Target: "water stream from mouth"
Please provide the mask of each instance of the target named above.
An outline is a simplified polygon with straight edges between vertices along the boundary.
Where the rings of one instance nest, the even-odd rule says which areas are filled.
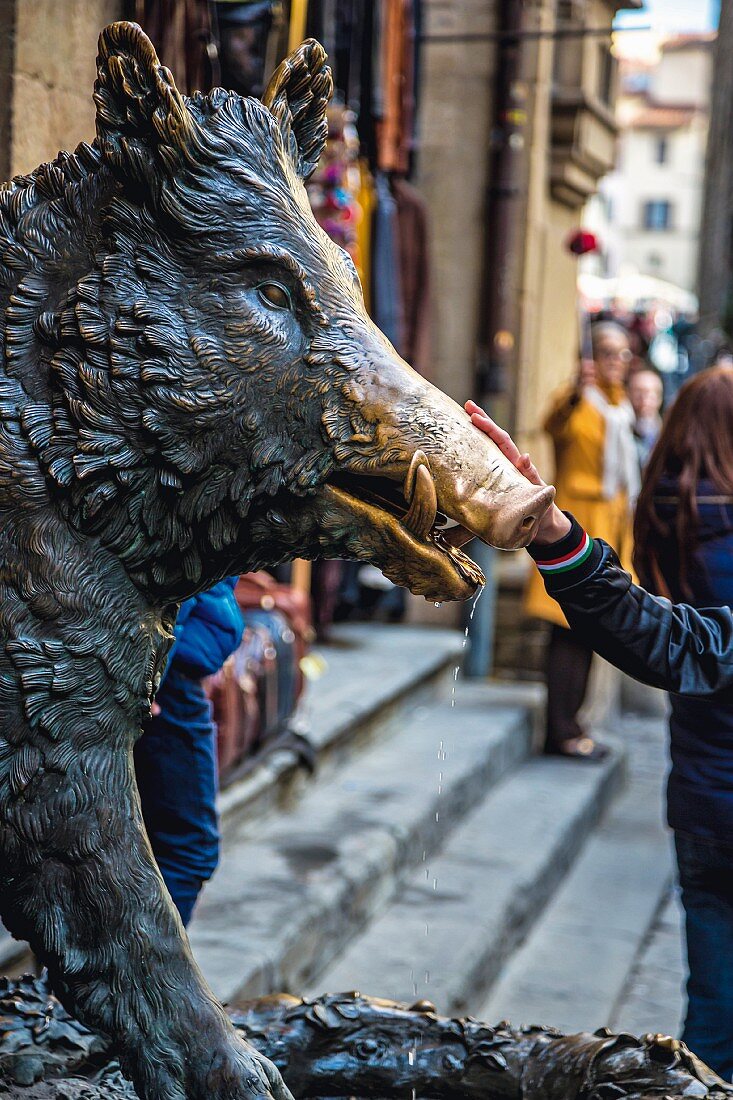
[[[474,616],[478,602],[486,587],[482,585],[475,594],[469,615],[469,621],[465,627],[462,648],[461,659],[457,663],[454,670],[451,698],[451,707],[454,708],[456,700],[456,687],[461,665],[462,664],[469,637],[470,626]]]
[[[470,626],[474,616],[478,602],[484,590],[483,584],[475,595],[469,615],[469,621],[465,628],[462,644],[461,657],[454,670],[451,694],[451,708],[455,708],[457,679],[468,642]],[[444,739],[440,739],[437,754],[438,765],[437,798],[435,814],[435,822],[437,827],[440,819],[439,801],[443,793],[444,767],[447,756]],[[426,883],[430,881],[430,868],[427,861],[427,850],[423,848],[422,859],[425,870]],[[414,970],[411,970],[411,977],[413,994],[417,999],[418,993],[418,985]],[[414,1047],[408,1054],[409,1065],[413,1065],[418,1051]],[[426,990],[430,983],[430,973],[427,969],[424,973],[424,983]],[[438,883],[437,876],[432,876],[432,889],[436,893]],[[428,937],[430,930],[429,921],[425,921],[425,936]],[[436,608],[442,607],[441,603],[435,603]],[[412,1100],[415,1099],[414,1092]]]

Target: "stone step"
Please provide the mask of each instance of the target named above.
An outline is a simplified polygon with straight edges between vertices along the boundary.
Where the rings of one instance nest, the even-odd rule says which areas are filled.
[[[498,703],[490,685],[458,685],[455,707],[450,699],[417,708],[390,738],[378,740],[328,778],[306,792],[297,803],[275,817],[255,822],[244,820],[226,831],[221,867],[204,894],[192,924],[191,939],[195,955],[218,996],[227,1001],[277,990],[301,991],[392,896],[411,867],[423,879],[427,863],[438,846],[495,783],[528,754],[532,735],[532,708]]]
[[[308,685],[296,720],[314,751],[318,778],[333,772],[347,756],[375,738],[387,737],[395,730],[406,711],[449,690],[456,666],[460,664],[464,646],[464,634],[452,629],[371,624],[342,624],[332,628],[328,645],[315,648],[314,655],[323,662],[324,670],[318,679]],[[296,752],[288,748],[268,754],[240,779],[229,784],[219,797],[219,810],[225,829],[232,820],[259,818],[290,803],[311,785],[311,779]]]
[[[666,899],[673,871],[669,837],[664,826],[663,793],[666,768],[666,723],[662,720],[628,716],[621,719],[614,732],[621,735],[628,752],[628,784],[587,844],[576,863],[526,941],[507,966],[478,1013],[485,1019],[509,1018],[516,1024],[547,1023],[569,1033],[606,1026],[619,1030],[638,1023],[638,1012],[625,1011],[626,992],[646,945],[646,939]],[[670,1015],[678,1017],[681,998],[678,986],[675,1009],[656,1024],[649,1018],[644,1031],[662,1031]],[[678,968],[671,982],[679,975],[679,954],[673,956]]]
[[[444,1014],[474,1013],[504,964],[547,904],[619,785],[623,772],[623,756],[619,750],[601,764],[590,765],[536,756],[505,778],[452,834],[441,851],[409,877],[388,909],[350,946],[334,965],[323,970],[308,991],[350,989],[403,1001],[426,997]]]

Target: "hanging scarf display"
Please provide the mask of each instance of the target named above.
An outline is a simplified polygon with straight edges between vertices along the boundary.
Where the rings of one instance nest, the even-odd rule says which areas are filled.
[[[334,104],[328,111],[328,142],[316,171],[306,186],[316,220],[330,237],[350,254],[362,279],[364,279],[363,260],[359,243],[359,225],[363,215],[358,199],[362,184],[359,162],[359,140],[353,113],[341,104]]]

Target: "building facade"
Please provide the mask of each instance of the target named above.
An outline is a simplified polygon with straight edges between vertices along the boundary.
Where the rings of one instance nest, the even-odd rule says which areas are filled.
[[[465,0],[460,4],[439,0],[426,0],[424,26],[422,110],[417,181],[431,208],[435,290],[433,315],[435,381],[458,399],[478,393],[517,434],[520,442],[549,462],[548,448],[538,425],[550,394],[575,371],[578,349],[577,260],[567,248],[568,237],[582,222],[582,209],[615,162],[617,71],[611,51],[611,23],[620,7],[639,7],[638,1],[514,0]],[[496,181],[495,145],[505,124],[506,104],[501,104],[502,45],[519,22],[519,60],[515,65],[515,81],[509,95],[509,111],[516,123],[507,137],[517,152],[512,178]],[[490,242],[492,189],[513,193],[513,231],[500,224],[497,231],[510,237],[511,253],[502,257]],[[496,323],[486,315],[490,300],[486,285],[506,283],[505,296],[514,305]],[[504,370],[481,372],[481,357],[503,361]]]
[[[617,105],[619,141],[617,168],[602,181],[599,197],[589,207],[588,224],[597,230],[602,245],[600,255],[588,261],[587,268],[600,275],[611,277],[640,274],[657,278],[689,292],[695,290],[711,86],[714,34],[685,35],[662,44],[657,60],[621,62],[621,93]]]

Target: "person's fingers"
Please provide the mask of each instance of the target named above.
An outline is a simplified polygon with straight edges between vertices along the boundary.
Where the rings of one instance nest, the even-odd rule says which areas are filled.
[[[471,418],[472,423],[490,437],[508,459],[515,465],[521,456],[518,448],[507,431],[501,428],[485,413],[472,413]]]
[[[529,454],[521,455],[520,462],[516,466],[530,482],[539,486],[543,486],[546,484],[533,463]]]
[[[467,401],[465,407],[473,424],[489,436],[509,461],[533,484],[544,487],[546,483],[542,479],[528,454],[522,454],[507,431],[496,424],[489,415],[472,401]]]

